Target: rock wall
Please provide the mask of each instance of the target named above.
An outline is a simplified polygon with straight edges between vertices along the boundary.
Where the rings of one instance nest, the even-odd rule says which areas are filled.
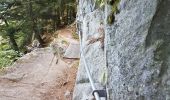
[[[110,90],[109,95],[110,93],[110,100],[170,100],[170,40],[170,0],[121,0],[119,5],[120,13],[116,15],[116,20],[114,24],[108,27],[107,39],[107,55],[108,71],[109,77],[107,86]]]
[[[103,88],[102,80],[101,82],[102,73],[104,73],[106,66],[104,58],[104,50],[103,46],[102,37],[104,40],[104,27],[103,23],[104,18],[104,14],[102,10],[103,9],[95,9],[94,0],[79,0],[78,10],[77,17],[77,23],[80,27],[81,35],[82,33],[82,39],[80,40],[82,44],[82,46],[86,60],[87,64],[89,68],[93,79],[95,83],[95,86],[99,88]],[[84,64],[82,59],[80,59],[80,66],[78,70],[75,88],[74,91],[74,93],[73,100],[85,100],[89,98],[92,94],[92,90],[89,81],[85,68]],[[97,40],[99,39],[100,41]]]
[[[101,30],[104,26],[103,27],[104,17],[104,10],[100,9],[96,9],[95,3],[91,0],[79,0],[77,20],[81,22],[80,30],[82,30],[82,40],[81,38],[83,48],[86,52],[85,53],[89,67],[90,65],[91,72],[96,83],[101,85],[99,78],[107,65],[108,76],[107,83],[107,87],[109,90],[109,100],[170,100],[170,9],[170,0],[120,0],[120,3],[118,5],[119,13],[115,15],[115,20],[113,24],[106,26],[105,31],[105,44],[106,55],[105,54],[100,41],[90,42],[92,38],[93,39],[99,38],[101,35]],[[81,91],[84,88],[90,88],[89,82],[85,71],[83,62],[81,61],[77,76],[77,80],[75,88],[73,100],[81,100],[84,94],[89,95],[92,89],[86,89],[89,93]],[[111,6],[108,6],[108,14],[110,11]],[[106,56],[106,65],[104,57]]]

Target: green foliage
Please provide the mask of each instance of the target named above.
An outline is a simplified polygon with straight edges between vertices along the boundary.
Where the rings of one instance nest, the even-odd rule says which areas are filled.
[[[8,46],[8,41],[4,39],[1,38],[0,41],[1,39],[0,46],[0,68],[4,68],[3,67],[11,65],[11,64],[21,56],[22,55],[18,53],[18,52],[11,49],[10,48],[9,44]]]
[[[0,68],[2,68],[6,66],[8,66],[12,64],[14,60],[18,59],[19,55],[18,56],[18,52],[15,51],[10,49],[10,46],[8,45],[8,41],[4,39],[1,38],[0,41],[1,41],[0,44]]]
[[[114,23],[115,19],[115,17],[114,13],[111,13],[107,18],[107,23],[110,24]]]
[[[118,5],[120,1],[121,0],[115,0],[114,4],[110,6],[112,6],[112,13],[118,13],[119,12],[118,9]]]
[[[79,38],[78,34],[75,32],[72,33],[73,38],[78,40]]]
[[[112,24],[115,20],[115,18],[114,14],[117,13],[115,14],[119,13],[118,6],[118,5],[120,1],[121,0],[95,0],[97,6],[99,7],[103,7],[107,1],[107,5],[108,3],[111,7],[112,8],[111,11],[110,15],[108,16],[107,21],[108,24]]]
[[[105,4],[104,0],[95,0],[97,6],[100,7],[104,6]]]
[[[14,61],[15,59],[16,61],[19,57],[17,52],[13,50],[9,50],[5,51],[0,51],[0,68],[4,68],[3,67],[11,65]]]
[[[16,60],[19,55],[20,57],[19,53],[21,53],[25,51],[25,47],[31,43],[34,38],[35,37],[43,46],[43,42],[45,45],[43,38],[42,38],[44,34],[49,33],[47,34],[52,33],[62,26],[70,23],[74,21],[75,20],[76,12],[76,3],[75,5],[76,0],[0,0],[0,37],[3,37],[3,41],[0,40],[0,66],[4,66],[9,65],[14,61]]]
[[[10,49],[10,45],[9,47],[8,43],[7,39],[2,39],[4,38],[0,37],[0,51],[4,51]]]
[[[74,21],[76,13],[76,3],[75,5],[76,0],[1,0],[0,3],[0,21],[1,19],[4,23],[2,26],[0,23],[0,29],[4,31],[5,32],[0,32],[0,35],[5,37],[5,35],[7,36],[12,33],[12,34],[17,33],[20,31],[25,34],[27,35],[22,36],[25,38],[23,42],[22,41],[23,45],[26,45],[31,43],[33,35],[34,32],[35,34],[35,38],[37,38],[38,39],[40,43],[42,43],[42,39],[40,37],[45,33],[53,33],[57,28],[61,26],[61,24],[66,25]]]
[[[118,6],[118,5],[120,1],[121,0],[111,0],[110,2],[109,0],[110,7],[111,5],[112,10],[110,14],[111,15],[108,15],[107,19],[107,23],[110,24],[114,23],[115,19],[115,14],[119,13]],[[112,2],[111,3],[111,1],[112,1]],[[114,1],[114,2],[113,3],[113,1]]]

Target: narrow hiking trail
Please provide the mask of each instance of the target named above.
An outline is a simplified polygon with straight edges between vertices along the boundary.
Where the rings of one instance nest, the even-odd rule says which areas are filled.
[[[51,64],[51,62],[53,58],[53,54],[50,47],[45,47],[47,48],[39,48],[25,55],[17,61],[15,63],[13,66],[6,69],[2,72],[1,71],[0,80],[0,100],[71,100],[76,77],[77,69],[79,60],[77,59],[67,59],[65,58],[61,60],[61,58],[58,63],[58,64],[55,63],[56,59],[55,57],[54,60]],[[78,43],[78,41],[74,40],[71,35],[71,29],[66,29],[59,30],[59,36],[63,38],[69,43]]]

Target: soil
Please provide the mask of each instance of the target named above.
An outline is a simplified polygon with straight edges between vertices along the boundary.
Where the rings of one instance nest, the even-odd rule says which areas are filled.
[[[14,65],[5,69],[1,72],[0,79],[0,100],[71,100],[72,98],[73,90],[76,78],[77,69],[79,64],[75,64],[75,62],[79,62],[79,59],[69,59],[63,58],[65,59],[59,59],[59,61],[56,65],[56,59],[55,57],[52,63],[51,62],[54,56],[49,46],[45,48],[38,48],[30,53],[27,54],[23,56],[23,57],[16,61]],[[73,29],[69,28],[67,28],[59,31],[59,33],[60,37],[65,38],[67,42],[79,42],[71,37]]]

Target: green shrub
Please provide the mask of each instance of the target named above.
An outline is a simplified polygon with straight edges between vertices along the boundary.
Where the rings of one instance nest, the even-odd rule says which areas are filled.
[[[78,40],[79,38],[78,34],[75,32],[72,33],[73,38]]]
[[[2,68],[10,65],[16,60],[20,57],[19,56],[18,52],[17,52],[13,50],[8,50],[6,51],[0,51],[0,68]]]
[[[7,39],[2,39],[0,43],[0,68],[2,68],[10,65],[22,55],[17,52],[11,49],[10,45],[8,44]]]

